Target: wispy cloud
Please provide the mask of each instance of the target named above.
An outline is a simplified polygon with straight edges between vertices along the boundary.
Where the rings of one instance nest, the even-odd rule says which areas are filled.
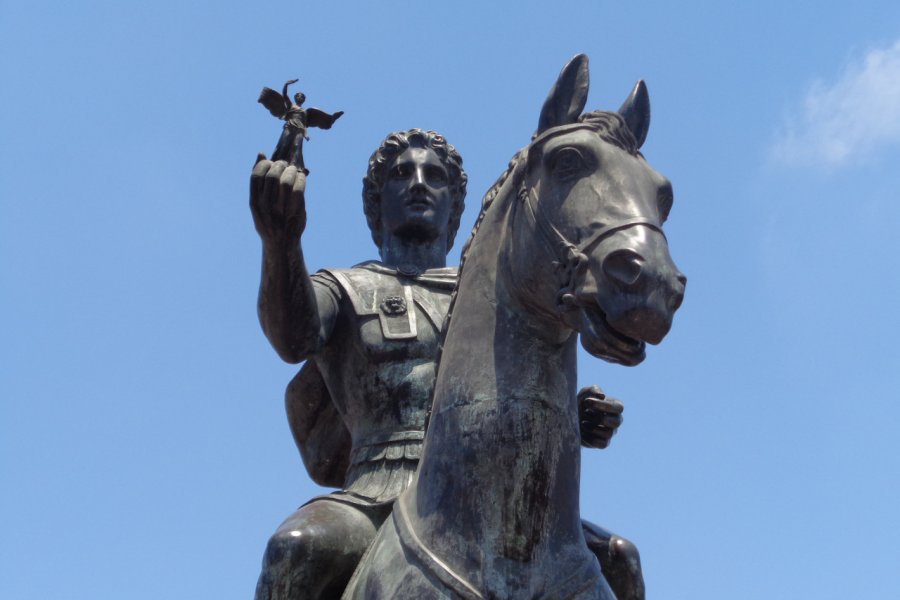
[[[900,144],[900,39],[888,48],[872,50],[861,59],[848,64],[838,79],[831,84],[818,80],[810,88],[800,108],[793,111],[779,132],[770,150],[770,157],[779,164],[836,167],[863,161],[879,150],[893,144]]]

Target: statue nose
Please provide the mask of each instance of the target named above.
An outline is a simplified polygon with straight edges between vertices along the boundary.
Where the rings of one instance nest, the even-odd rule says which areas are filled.
[[[420,169],[416,169],[411,178],[410,179],[410,192],[414,194],[420,194],[425,193],[426,189],[425,179],[424,175]]]
[[[623,249],[612,253],[605,258],[602,264],[603,271],[611,281],[621,286],[630,286],[636,283],[639,279],[642,273],[644,260],[642,256],[633,250]]]

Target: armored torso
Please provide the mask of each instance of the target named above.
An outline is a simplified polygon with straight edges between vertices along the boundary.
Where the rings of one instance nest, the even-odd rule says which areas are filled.
[[[440,331],[456,281],[456,268],[434,269],[419,275],[406,275],[377,263],[364,263],[351,269],[319,271],[313,278],[319,300],[337,302],[338,315],[327,343],[314,358],[333,402],[350,433],[352,447],[345,487],[346,492],[377,502],[393,500],[410,482],[418,461],[424,435],[424,422],[434,383],[435,359]]]

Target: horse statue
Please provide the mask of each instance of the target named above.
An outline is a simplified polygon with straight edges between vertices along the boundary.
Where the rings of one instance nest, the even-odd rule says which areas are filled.
[[[649,126],[649,96],[640,81],[618,112],[583,112],[589,86],[587,56],[578,55],[565,66],[544,105],[533,141],[516,155],[483,200],[482,210],[461,258],[460,279],[445,325],[429,425],[417,474],[363,558],[343,596],[347,600],[461,598],[474,600],[532,598],[616,600],[586,542],[579,513],[580,441],[576,402],[576,337],[591,355],[624,365],[636,365],[645,358],[645,343],[658,344],[670,329],[673,315],[682,302],[686,280],[671,260],[662,227],[673,202],[671,183],[647,164],[639,151]]]

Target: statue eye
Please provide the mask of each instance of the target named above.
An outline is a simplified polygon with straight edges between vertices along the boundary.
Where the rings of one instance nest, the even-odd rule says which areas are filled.
[[[574,148],[564,148],[555,154],[552,161],[552,172],[555,177],[561,179],[569,179],[579,174],[583,169],[586,163],[580,152]]]
[[[443,169],[436,167],[431,167],[427,169],[426,174],[427,177],[430,182],[439,184],[447,182],[448,178],[446,173]]]
[[[391,179],[404,179],[408,178],[410,173],[410,169],[408,165],[404,164],[397,164],[391,169],[390,174]]]

